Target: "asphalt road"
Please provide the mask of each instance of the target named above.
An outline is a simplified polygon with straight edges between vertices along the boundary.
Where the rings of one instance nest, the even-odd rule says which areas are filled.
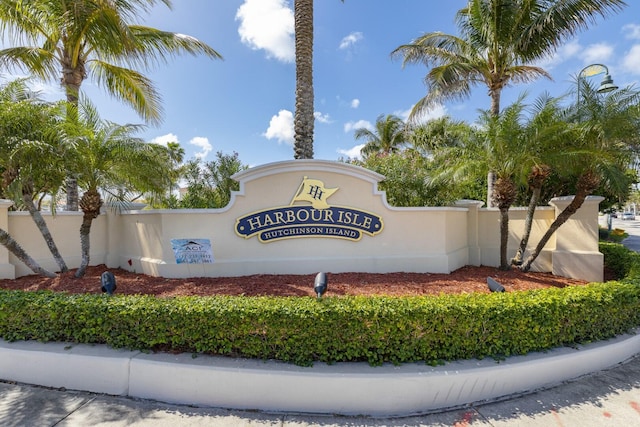
[[[628,248],[637,252],[640,252],[640,216],[638,216],[636,220],[623,220],[615,217],[612,221],[612,228],[617,228],[625,230],[629,236],[622,243]],[[606,215],[604,215],[599,217],[599,222],[601,226],[606,227],[607,223]]]

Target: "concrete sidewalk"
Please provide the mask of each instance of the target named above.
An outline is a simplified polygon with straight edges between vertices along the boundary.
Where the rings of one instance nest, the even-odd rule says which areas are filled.
[[[320,426],[450,426],[465,427],[488,426],[554,426],[571,427],[640,426],[640,357],[637,356],[615,367],[550,388],[492,403],[470,405],[454,410],[413,417],[393,418],[342,417],[267,413],[204,408],[166,404],[160,402],[0,382],[0,425],[7,427],[132,426],[281,426],[285,427]]]

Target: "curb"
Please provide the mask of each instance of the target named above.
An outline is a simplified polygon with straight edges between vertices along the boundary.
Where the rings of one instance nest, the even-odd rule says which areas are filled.
[[[492,359],[458,361],[435,367],[420,364],[388,365],[372,367],[365,363],[339,363],[332,365],[317,363],[312,367],[301,367],[280,362],[185,354],[147,354],[136,351],[116,350],[103,345],[0,341],[0,378],[23,383],[156,400],[177,404],[275,412],[313,413],[383,417],[416,415],[477,402],[499,399],[553,385],[616,365],[640,353],[640,335],[623,335],[612,339],[573,348],[559,348],[546,352],[517,356],[498,362]]]

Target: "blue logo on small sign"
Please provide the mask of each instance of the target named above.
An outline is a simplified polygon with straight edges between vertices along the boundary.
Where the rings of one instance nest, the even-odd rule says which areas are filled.
[[[248,238],[258,235],[258,239],[264,243],[284,239],[304,237],[323,237],[340,238],[355,241],[360,240],[363,234],[374,236],[383,230],[383,222],[380,216],[350,207],[330,206],[325,200],[339,188],[326,189],[321,181],[305,177],[292,201],[290,206],[278,207],[249,214],[237,219],[235,229],[238,235]],[[309,201],[312,205],[292,205],[297,201]]]

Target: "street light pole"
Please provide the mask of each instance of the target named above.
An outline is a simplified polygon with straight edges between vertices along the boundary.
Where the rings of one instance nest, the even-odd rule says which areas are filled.
[[[605,74],[604,75],[599,88],[595,91],[598,93],[606,93],[618,89],[618,86],[614,85],[613,81],[606,66],[602,64],[591,64],[582,69],[578,74],[577,79],[578,90],[577,91],[577,100],[578,114],[580,114],[579,108],[580,104],[581,79],[601,74]],[[612,226],[612,214],[609,210],[607,221],[607,227],[609,232],[611,232]]]
[[[613,81],[609,73],[607,66],[600,64],[592,64],[587,66],[581,70],[577,77],[578,90],[577,93],[577,104],[580,105],[580,86],[581,80],[586,78],[601,74],[605,74],[599,88],[595,91],[598,93],[606,93],[618,89],[618,86],[614,85]]]

